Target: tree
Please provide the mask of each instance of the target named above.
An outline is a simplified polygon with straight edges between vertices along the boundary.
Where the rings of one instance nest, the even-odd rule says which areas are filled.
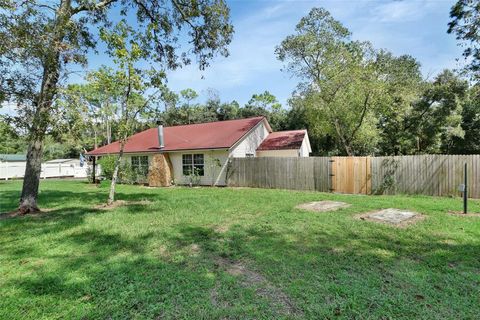
[[[164,125],[168,126],[172,126],[176,124],[179,118],[179,110],[176,108],[179,102],[179,98],[178,94],[172,91],[165,85],[160,87],[160,99],[158,99],[158,103],[152,106],[144,115],[147,120],[152,126],[156,124],[158,120],[161,120]],[[163,111],[161,106],[163,105]]]
[[[24,137],[19,134],[11,124],[11,122],[4,116],[0,115],[0,142],[1,140],[0,149],[0,153],[9,154],[24,153],[26,149],[26,145]]]
[[[185,101],[186,106],[189,107],[190,107],[192,101],[198,98],[198,93],[194,90],[190,88],[188,88],[180,91],[180,95]]]
[[[19,207],[19,212],[24,213],[38,211],[37,202],[43,143],[46,131],[51,123],[52,110],[55,106],[53,102],[58,92],[60,80],[68,77],[68,66],[87,63],[86,52],[96,47],[97,42],[92,31],[96,26],[108,31],[114,24],[109,13],[114,8],[118,8],[121,17],[129,17],[129,21],[135,20],[135,37],[137,44],[145,54],[142,58],[146,61],[154,62],[164,77],[166,69],[173,69],[191,63],[191,57],[185,52],[181,52],[178,45],[180,29],[190,40],[192,54],[196,56],[200,69],[205,69],[216,54],[228,55],[226,47],[231,40],[233,28],[229,22],[229,11],[223,0],[199,0],[195,1],[179,0],[89,0],[27,1],[2,0],[0,4],[0,99],[27,102],[34,112],[29,130],[29,145],[27,155],[27,163]]]
[[[111,143],[115,130],[116,124],[116,120],[114,116],[117,112],[118,102],[121,92],[116,88],[109,86],[108,83],[90,82],[91,78],[94,73],[89,73],[86,77],[87,84],[72,84],[60,89],[55,102],[55,107],[52,113],[52,130],[51,134],[61,143],[73,146],[77,151],[75,157],[85,149],[97,148],[100,144],[107,143]]]
[[[266,91],[260,94],[253,94],[251,99],[247,103],[240,111],[241,116],[245,118],[248,117],[261,116],[265,116],[269,122],[272,128],[272,130],[276,131],[284,129],[286,125],[286,118],[287,112],[278,101],[277,98],[268,91]]]
[[[232,100],[234,101],[221,103],[217,111],[217,116],[219,121],[238,119],[240,116],[240,106],[238,102],[234,100]]]
[[[184,119],[185,119],[184,122],[188,124],[192,123],[193,119],[191,118],[193,117],[191,108],[195,106],[191,106],[192,100],[193,101],[198,98],[198,95],[196,91],[192,89],[188,88],[180,91],[180,96],[183,101],[180,112]]]
[[[457,40],[461,41],[463,46],[465,47],[463,55],[469,61],[467,69],[473,73],[473,77],[478,80],[480,79],[480,2],[477,0],[458,0],[456,4],[451,9],[450,14],[451,20],[448,25],[448,33],[454,33]]]
[[[307,111],[310,107],[308,105],[309,103],[308,98],[299,94],[295,94],[287,101],[292,108],[288,111],[287,118],[286,130],[298,130],[308,128],[309,139],[312,149],[312,153],[315,155],[334,155],[340,153],[337,149],[337,146],[334,138],[327,133],[314,131],[314,127],[310,128],[309,120],[307,117]]]
[[[380,64],[376,60],[376,54],[369,43],[354,41],[350,40],[350,32],[336,20],[332,18],[329,12],[321,8],[313,8],[308,15],[300,20],[296,27],[296,33],[287,37],[276,49],[277,58],[281,61],[286,63],[286,70],[299,77],[303,80],[298,87],[299,96],[303,96],[305,109],[310,131],[314,134],[334,137],[337,143],[348,156],[372,150],[378,139],[377,122],[374,116],[377,99],[382,91]]]
[[[216,89],[209,88],[207,91],[207,99],[204,105],[196,107],[196,123],[212,122],[218,120],[218,112],[221,107],[221,102],[219,93]]]
[[[462,104],[462,121],[461,125],[462,129],[465,133],[463,137],[453,137],[453,145],[451,149],[452,153],[461,154],[480,154],[480,86],[476,85],[468,90],[467,97]]]
[[[418,90],[417,86],[422,82],[418,61],[408,56],[396,57],[384,50],[375,50],[370,43],[351,40],[351,32],[331,16],[329,12],[321,8],[315,8],[296,25],[295,34],[286,37],[276,49],[277,58],[286,64],[284,69],[302,79],[290,103],[297,116],[304,117],[314,144],[324,143],[328,148],[321,147],[317,152],[349,155],[368,154],[378,151],[378,146],[382,138],[382,132],[394,133],[393,128],[407,113],[410,103]]]
[[[407,132],[403,129],[406,122],[412,114],[413,104],[417,102],[427,84],[422,78],[419,62],[411,56],[405,55],[397,57],[387,52],[381,51],[378,58],[383,65],[385,85],[385,92],[377,110],[378,126],[380,137],[378,144],[376,148],[376,153],[383,155],[398,155],[410,152],[411,142]]]
[[[112,177],[110,190],[107,204],[110,205],[114,202],[116,185],[119,174],[120,167],[122,163],[124,148],[129,136],[133,133],[136,121],[141,112],[145,110],[150,103],[163,91],[163,74],[158,72],[153,68],[144,68],[140,67],[142,61],[148,57],[149,52],[138,43],[138,37],[134,29],[127,24],[124,18],[112,29],[102,29],[100,33],[101,37],[107,45],[109,55],[113,58],[113,62],[116,64],[116,69],[104,67],[97,71],[91,74],[92,84],[97,88],[104,88],[108,92],[118,92],[116,104],[119,105],[115,108],[117,111],[116,117],[119,123],[119,154],[115,161],[115,165]],[[154,89],[153,93],[146,93],[150,89]]]
[[[468,83],[449,70],[444,70],[425,89],[418,100],[413,105],[412,113],[407,120],[405,125],[401,130],[411,137],[409,140],[411,145],[409,153],[439,153],[437,152],[449,153],[453,145],[454,138],[464,138],[464,132],[461,126],[462,118],[462,101],[465,99],[468,88]]]
[[[135,44],[128,48],[126,39],[121,40],[117,39],[116,45],[120,48],[113,53],[118,55],[120,50],[122,53],[118,60],[118,70],[106,67],[102,67],[98,71],[90,73],[91,85],[100,88],[110,87],[120,91],[119,99],[115,103],[117,112],[114,114],[118,121],[118,139],[120,146],[118,157],[116,157],[109,195],[107,203],[110,205],[114,202],[116,184],[119,173],[119,169],[122,162],[125,145],[129,136],[133,133],[135,122],[142,110],[146,109],[149,101],[144,98],[147,89],[151,88],[149,83],[145,80],[145,73],[140,69],[134,68],[134,63],[138,61],[139,57],[135,52]]]

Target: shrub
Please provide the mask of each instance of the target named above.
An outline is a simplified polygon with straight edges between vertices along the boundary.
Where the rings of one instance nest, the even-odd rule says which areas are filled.
[[[133,168],[130,162],[123,160],[120,165],[117,179],[118,183],[125,184],[142,184],[147,182],[147,176],[148,172],[144,172]],[[117,158],[116,156],[108,156],[100,158],[99,162],[101,167],[102,175],[105,179],[111,180],[112,179],[115,167],[115,163]]]
[[[197,169],[196,168],[185,178],[187,179],[187,183],[190,187],[199,185],[201,180],[201,177]]]
[[[106,179],[110,180],[112,179],[115,167],[115,163],[117,158],[116,156],[102,156],[98,161],[99,164],[101,168],[101,175]]]

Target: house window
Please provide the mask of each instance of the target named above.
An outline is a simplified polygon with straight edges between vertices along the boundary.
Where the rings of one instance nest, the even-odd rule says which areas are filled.
[[[148,169],[149,165],[148,160],[148,156],[133,156],[132,155],[131,160],[132,169],[137,172],[144,174],[148,174]]]
[[[246,157],[250,158],[255,156],[254,155],[253,153],[252,153],[246,153]]]
[[[197,174],[200,176],[204,176],[204,155],[202,154],[183,154],[182,157],[182,167],[183,175],[187,176],[195,172]]]

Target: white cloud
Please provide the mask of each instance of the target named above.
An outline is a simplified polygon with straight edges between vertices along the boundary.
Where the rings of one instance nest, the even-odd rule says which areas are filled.
[[[295,24],[314,7],[325,7],[338,20],[352,31],[354,39],[371,41],[376,48],[385,48],[397,55],[410,54],[422,63],[424,72],[436,74],[445,68],[457,66],[455,59],[460,56],[460,52],[456,46],[454,38],[446,34],[449,10],[455,1],[417,1],[413,0],[399,1],[333,1],[232,1],[231,6],[235,31],[233,41],[229,47],[231,54],[228,58],[216,58],[205,72],[200,72],[194,65],[170,73],[169,79],[170,85],[175,91],[189,87],[201,92],[208,88],[214,88],[218,90],[222,99],[230,100],[235,99],[242,103],[246,102],[253,93],[268,90],[278,97],[282,104],[286,102],[297,82],[287,74],[280,71],[282,64],[275,58],[274,49],[286,36],[294,32]]]
[[[396,23],[398,22],[403,23],[411,21],[416,21],[428,13],[428,9],[432,6],[432,2],[426,1],[394,1],[386,2],[374,7],[372,11],[372,18],[380,21],[386,23]]]
[[[230,56],[226,58],[217,58],[208,69],[202,72],[194,64],[170,73],[169,78],[170,86],[177,90],[182,87],[192,87],[198,91],[206,90],[205,88],[212,87],[219,90],[220,92],[254,84],[262,84],[260,78],[271,83],[279,79],[267,79],[269,74],[279,72],[282,65],[276,58],[274,52],[275,46],[279,44],[284,37],[293,30],[294,26],[289,19],[281,19],[290,13],[289,3],[281,3],[273,6],[269,6],[254,14],[244,16],[234,22],[235,32],[231,45],[229,46]],[[257,92],[265,89],[257,87]]]

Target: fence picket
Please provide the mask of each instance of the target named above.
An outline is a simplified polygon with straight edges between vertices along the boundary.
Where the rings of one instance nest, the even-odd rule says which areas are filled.
[[[331,172],[337,174],[339,179],[345,178],[348,189],[356,193],[373,193],[380,192],[386,194],[419,194],[439,196],[459,195],[458,185],[463,182],[463,167],[466,162],[468,166],[469,196],[473,198],[480,198],[480,155],[417,155],[413,156],[373,157],[367,159],[367,168],[363,167],[362,157],[348,159],[343,162],[353,164],[348,166],[342,166],[339,161],[331,163]],[[239,158],[231,159],[231,168],[228,178],[228,186],[271,188],[305,190],[314,190],[328,193],[330,186],[335,187],[335,182],[330,180],[329,171],[330,160],[341,159],[340,157],[311,157],[309,158]],[[359,188],[355,182],[359,179],[359,175],[367,175],[367,185]],[[387,181],[392,181],[391,185],[386,185]],[[346,167],[350,168],[348,173]]]

